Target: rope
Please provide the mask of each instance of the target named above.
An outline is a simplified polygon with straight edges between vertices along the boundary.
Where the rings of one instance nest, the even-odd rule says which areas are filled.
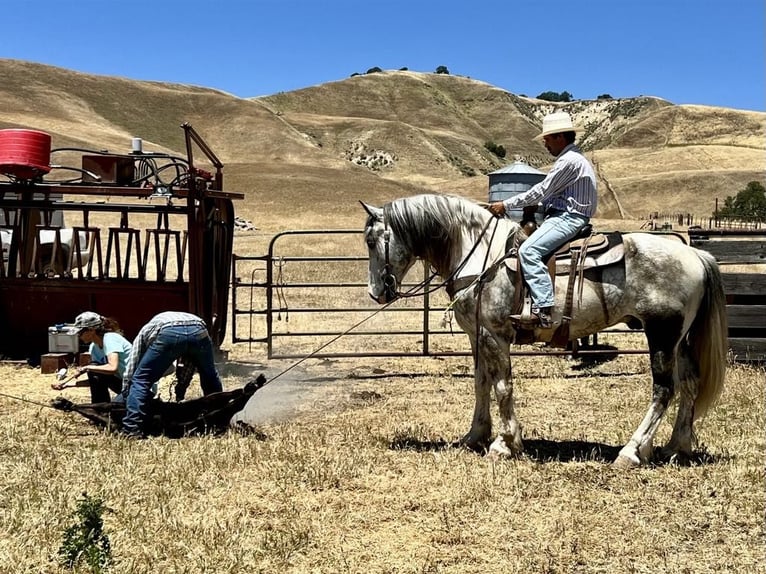
[[[492,235],[493,239],[499,218],[494,217],[490,217],[484,226],[479,236],[469,252],[455,269],[446,279],[436,286],[422,293],[410,293],[415,289],[428,284],[438,273],[435,271],[426,279],[404,294],[400,293],[399,296],[403,298],[421,296],[432,293],[443,287],[453,280],[466,264],[479,245],[490,224],[494,221],[495,225]],[[490,253],[488,248],[487,255]],[[490,245],[492,240],[491,238]]]
[[[265,386],[285,374],[305,361],[309,359],[342,337],[346,335],[378,314],[384,311],[393,304],[397,300],[395,300],[385,304],[377,310],[362,319],[341,333],[337,335],[311,352],[309,354],[298,360],[265,382],[263,386]],[[407,293],[409,293],[423,284],[413,286]]]
[[[40,403],[40,402],[25,398],[7,394],[5,393],[0,393],[0,396],[11,399],[19,401],[26,402],[38,406],[46,408],[50,408],[56,410],[55,408],[49,404]]]
[[[283,257],[280,257],[277,262],[277,275],[275,292],[277,297],[279,309],[278,310],[277,320],[282,321],[282,311],[285,310],[285,322],[289,322],[289,309],[284,292],[284,285],[285,283],[283,273],[285,262]]]

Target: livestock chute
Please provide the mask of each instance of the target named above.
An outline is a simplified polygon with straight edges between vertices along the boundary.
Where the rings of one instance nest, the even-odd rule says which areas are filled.
[[[12,155],[0,147],[0,229],[3,256],[0,260],[0,321],[5,327],[0,334],[0,356],[36,360],[47,351],[47,334],[49,326],[69,322],[82,311],[93,310],[117,320],[128,338],[133,337],[145,322],[160,311],[179,310],[194,313],[204,318],[214,342],[220,346],[226,330],[234,225],[234,200],[243,199],[244,194],[223,191],[223,165],[189,123],[183,125],[187,153],[181,154],[145,150],[138,137],[126,142],[127,153],[70,147],[50,148],[50,162],[42,148],[13,156],[20,168],[7,168]],[[22,139],[44,132],[25,130]],[[200,151],[201,163],[194,164],[194,151]]]

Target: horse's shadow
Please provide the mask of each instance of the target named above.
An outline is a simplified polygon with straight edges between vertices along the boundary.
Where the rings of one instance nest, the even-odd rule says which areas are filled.
[[[524,444],[524,450],[523,459],[541,463],[564,462],[583,462],[587,461],[611,464],[617,457],[622,447],[596,442],[575,440],[571,441],[567,440],[559,441],[543,439],[525,439]],[[449,448],[466,449],[466,446],[458,441],[449,442],[444,440],[420,440],[409,437],[400,437],[388,444],[392,450],[409,450],[419,452],[437,451]],[[689,460],[679,461],[673,461],[662,453],[658,447],[651,462],[652,466],[664,466],[672,463],[684,466],[689,465],[693,466],[711,464],[719,461],[722,457],[713,455],[704,450],[693,452]],[[487,450],[473,450],[479,455],[485,455]]]
[[[578,440],[569,440],[557,441],[542,439],[526,439],[524,443],[526,457],[537,462],[567,462],[578,461],[611,462],[616,459],[622,446],[615,446],[602,443]]]
[[[618,358],[619,354],[617,347],[609,345],[599,344],[589,344],[581,347],[579,352],[573,357],[574,361],[570,368],[574,371],[586,371],[605,363],[612,361]]]

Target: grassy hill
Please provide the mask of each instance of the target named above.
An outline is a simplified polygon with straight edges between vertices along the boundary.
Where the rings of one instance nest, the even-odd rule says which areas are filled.
[[[764,181],[766,113],[701,106],[678,106],[657,98],[643,97],[556,104],[516,95],[480,81],[457,76],[400,71],[361,75],[299,90],[245,100],[220,91],[200,87],[90,75],[23,61],[0,60],[0,128],[22,127],[45,130],[52,135],[54,147],[71,146],[129,152],[131,137],[143,137],[145,150],[184,153],[182,122],[190,122],[225,164],[226,189],[246,192],[248,198],[239,210],[269,218],[268,205],[280,197],[317,211],[361,199],[377,203],[420,191],[455,193],[486,200],[488,183],[486,174],[520,157],[544,171],[553,161],[541,144],[532,140],[539,131],[542,116],[555,109],[565,109],[586,129],[579,141],[599,171],[601,197],[599,218],[638,218],[652,211],[682,211],[704,216],[713,210],[715,199],[737,194],[750,180]],[[490,140],[508,150],[505,160],[492,155],[483,145]]]

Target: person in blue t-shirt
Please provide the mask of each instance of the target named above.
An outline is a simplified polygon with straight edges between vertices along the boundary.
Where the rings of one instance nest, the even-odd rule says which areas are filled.
[[[79,337],[85,343],[89,344],[90,364],[78,368],[75,375],[74,381],[58,383],[51,385],[53,389],[60,390],[72,386],[90,386],[91,403],[107,402],[111,400],[109,390],[118,395],[122,393],[124,375],[127,361],[132,349],[132,343],[123,336],[117,322],[113,319],[105,317],[91,311],[87,311],[77,316],[73,327],[79,330]],[[87,380],[78,380],[83,374],[87,374]]]

